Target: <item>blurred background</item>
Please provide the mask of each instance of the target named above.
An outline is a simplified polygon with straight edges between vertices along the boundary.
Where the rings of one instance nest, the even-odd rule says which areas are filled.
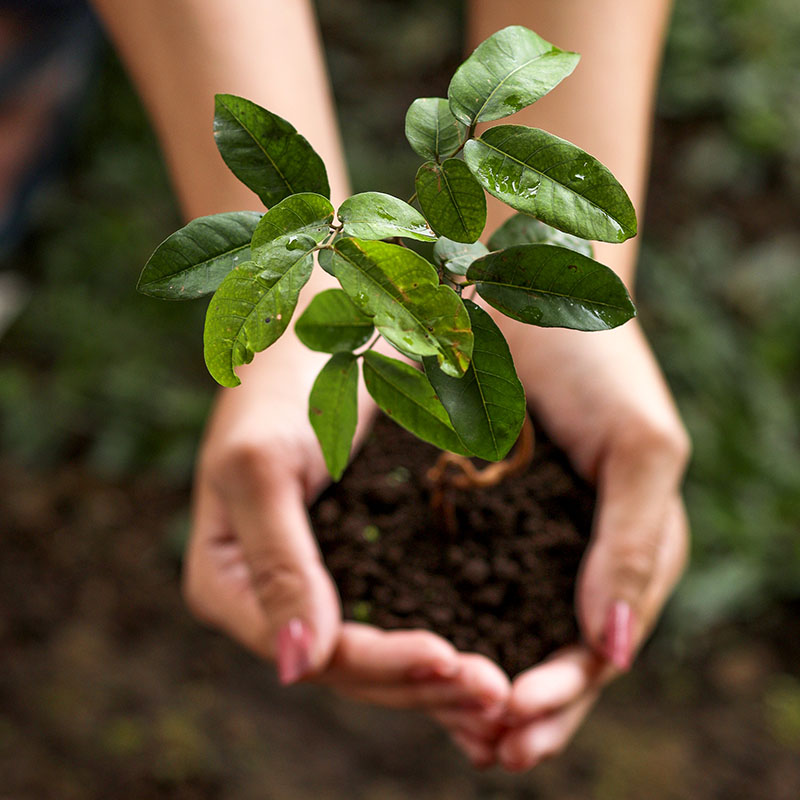
[[[349,705],[309,686],[281,692],[269,668],[193,622],[180,604],[178,581],[193,459],[214,389],[203,367],[201,335],[204,304],[167,304],[137,295],[134,283],[148,255],[180,222],[153,135],[115,56],[81,17],[78,49],[55,43],[66,111],[15,147],[30,159],[11,159],[0,144],[0,166],[16,165],[25,191],[7,205],[0,270],[0,797],[7,798],[343,798],[609,798],[763,798],[794,800],[800,795],[800,477],[800,16],[795,0],[676,0],[659,95],[652,178],[640,273],[640,316],[671,382],[695,445],[686,491],[694,535],[692,566],[637,669],[610,689],[566,756],[523,777],[474,774],[433,726],[413,716]],[[378,189],[406,196],[418,160],[403,138],[403,116],[414,97],[442,94],[461,57],[462,20],[459,0],[319,0],[320,13],[355,189]],[[29,108],[47,58],[0,68],[1,123]]]

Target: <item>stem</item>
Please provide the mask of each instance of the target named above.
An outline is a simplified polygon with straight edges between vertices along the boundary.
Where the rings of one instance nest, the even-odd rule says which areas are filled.
[[[435,464],[428,472],[427,477],[434,485],[434,493],[443,493],[445,484],[461,489],[484,488],[495,485],[507,477],[519,474],[529,467],[534,455],[535,436],[530,416],[526,413],[521,432],[512,455],[502,461],[493,463],[481,470],[477,469],[469,458],[449,452],[443,452]],[[447,478],[447,469],[452,466],[461,472]]]
[[[381,334],[378,332],[376,332],[375,336],[361,352],[353,354],[358,358],[362,357],[365,353],[372,349],[380,338]]]
[[[416,201],[418,195],[416,191],[412,194],[412,195],[407,202],[410,206],[411,205]]]

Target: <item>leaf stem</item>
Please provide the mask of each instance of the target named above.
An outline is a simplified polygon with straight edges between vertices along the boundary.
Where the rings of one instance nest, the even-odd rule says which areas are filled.
[[[358,358],[363,357],[364,354],[373,348],[382,335],[377,331],[374,337],[362,351],[358,353],[353,354]]]
[[[417,198],[417,193],[416,190],[408,200],[407,203],[411,206]]]

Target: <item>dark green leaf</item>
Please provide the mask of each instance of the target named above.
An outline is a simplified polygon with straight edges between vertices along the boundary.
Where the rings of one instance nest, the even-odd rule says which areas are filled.
[[[517,439],[526,414],[525,394],[516,372],[509,348],[501,332],[489,315],[473,302],[466,300],[465,305],[469,314],[475,339],[473,357],[465,375],[458,379],[445,375],[437,366],[435,360],[427,358],[423,360],[426,374],[448,414],[452,424],[463,443],[478,457],[492,461],[498,461],[505,457]]]
[[[307,141],[289,122],[246,99],[228,94],[217,94],[215,100],[214,136],[217,146],[226,164],[236,177],[257,194],[268,208],[291,194],[302,192],[313,192],[329,197],[330,193],[326,171],[323,162]]]
[[[302,343],[313,350],[332,353],[343,351],[352,351],[365,343],[374,331],[373,321],[355,306],[344,291],[337,289],[329,289],[317,294],[297,321],[295,331]]]
[[[467,278],[475,283],[479,294],[498,310],[519,321],[544,327],[563,327],[589,331],[614,328],[635,316],[635,309],[623,283],[612,270],[574,251],[548,244],[530,244],[514,246],[488,255],[474,262],[468,271]]]
[[[283,261],[274,260],[268,269],[249,261],[228,274],[213,297],[207,310],[204,334],[205,361],[211,375],[223,386],[237,386],[240,382],[234,371],[235,367],[249,363],[256,352],[264,350],[277,340],[289,324],[296,305],[299,292],[310,276],[313,266],[313,255],[301,252],[295,255],[289,251]]]
[[[584,239],[614,242],[621,242],[635,235],[637,226],[635,212],[628,196],[607,168],[594,158],[570,143],[544,131],[519,125],[500,125],[488,130],[478,139],[470,140],[465,147],[465,160],[473,174],[488,192],[517,210],[535,217],[550,225]]]
[[[441,449],[465,455],[470,454],[451,425],[448,415],[429,382],[423,373],[407,364],[369,350],[364,357],[363,372],[367,389],[380,408],[399,424],[423,440]]]
[[[413,150],[423,158],[438,161],[451,155],[458,151],[467,137],[467,128],[453,116],[448,101],[442,98],[418,98],[409,107],[405,120],[405,134]]]
[[[440,165],[433,161],[427,162],[420,167],[416,176],[416,189],[420,206],[431,227],[440,235],[459,242],[472,243],[478,239],[486,223],[486,201],[485,194],[465,163],[458,159],[449,159]]]
[[[510,26],[496,33],[483,42],[459,68],[452,79],[448,91],[450,107],[455,117],[468,126],[478,122],[493,120],[508,116],[533,103],[551,90],[575,69],[580,55],[561,50],[547,42],[529,29],[519,26]]]
[[[469,362],[472,350],[472,335],[466,310],[457,294],[448,287],[440,286],[435,268],[420,255],[402,246],[386,243],[343,238],[336,243],[332,267],[337,278],[357,307],[373,318],[375,326],[388,341],[402,351],[420,356],[436,355],[443,371],[456,376],[463,374]]]
[[[196,218],[162,242],[145,265],[137,286],[139,291],[150,296],[167,299],[193,299],[215,291],[226,274],[239,263],[244,263],[250,259],[250,240],[261,216],[259,212],[241,211],[224,213]]]
[[[357,396],[358,378],[357,357],[350,353],[340,352],[333,355],[318,375],[313,385],[309,398],[309,419],[321,446],[327,468],[333,479],[338,481],[347,465],[357,422]]]
[[[423,241],[431,241],[436,238],[421,214],[406,202],[387,194],[376,192],[366,192],[349,197],[339,209],[338,216],[343,224],[342,232],[346,235],[368,240],[377,240],[395,237],[403,237]]]
[[[440,237],[434,246],[433,255],[435,263],[441,266],[453,275],[465,275],[468,268],[474,260],[488,253],[488,249],[482,242],[466,243],[456,242],[445,237]]]
[[[328,199],[316,193],[300,193],[286,198],[272,207],[262,218],[253,235],[251,247],[252,260],[259,264],[266,265],[276,252],[279,258],[283,258],[286,251],[299,250],[311,242],[310,250],[330,234],[330,227],[333,221],[334,210]]]
[[[518,213],[511,217],[499,228],[495,232],[489,240],[489,250],[501,250],[515,245],[541,243],[552,244],[567,248],[591,258],[593,257],[593,247],[591,242],[561,231],[534,218],[525,214]]]

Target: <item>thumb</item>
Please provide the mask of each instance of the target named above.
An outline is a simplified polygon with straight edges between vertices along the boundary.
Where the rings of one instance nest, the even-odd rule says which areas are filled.
[[[673,524],[677,493],[684,462],[676,445],[673,449],[665,440],[611,449],[598,474],[598,504],[591,546],[584,559],[578,581],[577,610],[585,638],[593,649],[619,670],[628,670],[639,643],[653,623],[680,571],[676,564],[682,560],[674,555],[683,545],[681,527]]]
[[[341,616],[337,592],[320,556],[307,515],[302,484],[288,476],[258,480],[259,470],[250,470],[246,481],[231,480],[230,473],[213,488],[207,485],[198,492],[195,513],[195,525],[187,559],[186,592],[196,598],[195,610],[263,657],[275,661],[281,682],[287,685],[323,670],[330,660],[340,632]]]

